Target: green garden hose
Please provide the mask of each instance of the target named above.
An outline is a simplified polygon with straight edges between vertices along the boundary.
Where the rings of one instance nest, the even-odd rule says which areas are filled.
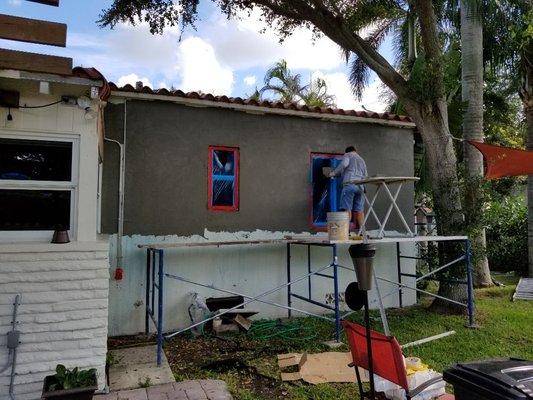
[[[283,322],[279,320],[261,320],[257,321],[254,321],[247,334],[252,338],[258,340],[263,340],[277,338],[294,341],[307,341],[315,339],[318,335],[315,330],[309,327],[302,326],[301,324],[294,322]]]

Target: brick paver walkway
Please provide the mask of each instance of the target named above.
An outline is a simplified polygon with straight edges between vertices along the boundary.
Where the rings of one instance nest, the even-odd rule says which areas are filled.
[[[233,399],[229,392],[225,382],[218,380],[191,380],[160,385],[146,388],[114,392],[107,395],[94,396],[94,400],[231,400]]]

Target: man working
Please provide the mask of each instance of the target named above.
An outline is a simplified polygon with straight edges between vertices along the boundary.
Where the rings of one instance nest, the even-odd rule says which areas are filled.
[[[354,146],[348,146],[346,150],[341,162],[330,174],[331,179],[342,174],[342,181],[343,185],[341,194],[340,205],[340,210],[351,212],[352,220],[357,230],[362,227],[364,219],[364,186],[351,183],[350,182],[361,180],[367,177],[367,169],[366,164],[362,157],[358,155]]]

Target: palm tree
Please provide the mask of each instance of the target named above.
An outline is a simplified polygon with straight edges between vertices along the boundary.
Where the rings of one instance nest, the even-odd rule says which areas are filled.
[[[300,95],[301,99],[307,106],[312,107],[335,107],[335,96],[327,93],[327,85],[324,79],[320,78],[315,78],[317,79],[311,81],[311,82],[303,91]]]
[[[301,83],[301,75],[297,74],[292,74],[290,70],[288,69],[286,60],[282,59],[274,64],[265,74],[264,81],[264,86],[259,91],[261,95],[267,92],[271,92],[281,101],[285,103],[296,102],[300,101],[300,96],[305,87]]]
[[[292,73],[287,66],[287,62],[282,59],[273,65],[266,73],[264,79],[264,87],[254,93],[255,99],[259,93],[259,99],[265,93],[270,92],[274,94],[275,98],[285,103],[302,103],[311,107],[335,107],[335,97],[327,92],[327,85],[324,79],[318,78],[311,80],[309,84],[303,85],[301,81],[301,75]]]
[[[462,100],[466,105],[463,117],[462,131],[464,140],[484,141],[483,124],[483,87],[484,83],[483,62],[483,33],[481,5],[481,1],[460,0],[460,24]],[[464,152],[465,176],[466,183],[465,188],[465,206],[467,211],[465,217],[470,228],[472,241],[477,257],[474,258],[474,286],[479,287],[492,286],[492,281],[486,251],[486,234],[485,229],[482,225],[481,200],[480,196],[481,190],[481,182],[483,175],[483,156],[477,149],[465,142]]]

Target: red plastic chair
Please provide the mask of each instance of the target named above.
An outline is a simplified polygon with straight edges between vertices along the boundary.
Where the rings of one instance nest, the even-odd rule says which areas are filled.
[[[375,331],[371,331],[371,340],[373,367],[374,373],[382,378],[394,383],[405,389],[407,400],[417,395],[427,388],[442,380],[442,377],[436,377],[411,390],[409,389],[404,360],[400,345],[394,337],[385,335]],[[369,398],[368,393],[363,391],[361,380],[357,366],[368,370],[368,358],[367,349],[366,328],[358,324],[343,320],[342,324],[345,330],[353,360],[350,366],[354,366],[355,368],[361,399]],[[450,396],[440,398],[452,400],[455,398]]]

